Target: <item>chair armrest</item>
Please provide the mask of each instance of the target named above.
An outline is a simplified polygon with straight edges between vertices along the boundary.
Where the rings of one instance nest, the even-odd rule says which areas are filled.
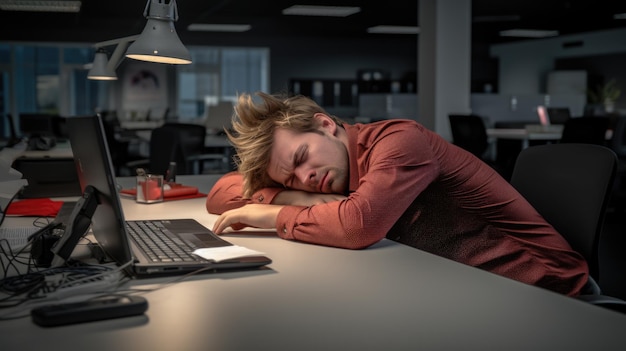
[[[626,301],[613,297],[605,295],[595,295],[580,295],[575,298],[589,303],[598,306],[612,310],[617,312],[626,313]]]

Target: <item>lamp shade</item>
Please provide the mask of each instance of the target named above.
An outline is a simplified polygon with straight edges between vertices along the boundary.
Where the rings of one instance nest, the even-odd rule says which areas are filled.
[[[191,55],[187,49],[180,40],[174,27],[174,23],[177,19],[176,5],[175,0],[171,0],[169,4],[164,4],[157,0],[148,0],[147,9],[149,8],[149,13],[147,23],[138,39],[130,45],[126,53],[126,57],[139,60],[162,63],[179,64],[187,64],[191,63]]]
[[[118,79],[116,74],[110,67],[108,63],[107,53],[104,51],[97,51],[94,57],[94,60],[91,68],[88,73],[87,78],[93,80],[116,80]]]

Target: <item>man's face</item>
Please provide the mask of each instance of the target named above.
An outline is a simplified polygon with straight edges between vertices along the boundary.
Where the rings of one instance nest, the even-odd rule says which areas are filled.
[[[335,134],[337,126],[331,119],[330,123],[323,122],[318,129],[321,133],[300,133],[281,128],[275,131],[273,147],[271,151],[268,173],[272,179],[290,189],[319,193],[331,193],[344,194],[348,186],[348,153],[345,145]]]

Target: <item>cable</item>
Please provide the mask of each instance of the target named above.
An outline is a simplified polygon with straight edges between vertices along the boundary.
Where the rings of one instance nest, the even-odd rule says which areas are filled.
[[[122,265],[114,268],[101,265],[82,265],[75,261],[70,262],[80,265],[74,266],[53,268],[38,272],[3,279],[0,283],[0,287],[8,296],[0,300],[0,308],[4,313],[0,314],[0,320],[14,319],[28,316],[28,311],[36,306],[68,298],[98,293],[98,294],[114,292],[124,280],[123,270],[132,264],[132,260]]]
[[[0,300],[0,321],[27,317],[31,309],[51,302],[70,298],[87,297],[94,294],[145,294],[166,288],[205,271],[215,269],[210,267],[205,267],[174,278],[151,289],[130,288],[126,289],[120,289],[120,285],[130,278],[124,273],[125,269],[133,264],[133,259],[122,265],[113,268],[103,265],[86,265],[77,261],[69,260],[66,266],[49,268],[0,280],[0,290],[8,295]]]

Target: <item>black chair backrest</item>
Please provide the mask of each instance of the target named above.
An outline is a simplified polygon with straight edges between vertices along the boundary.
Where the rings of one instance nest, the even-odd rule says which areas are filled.
[[[185,158],[186,157],[199,154],[201,154],[204,148],[207,131],[205,126],[199,124],[185,123],[172,123],[165,123],[162,127],[169,128],[174,128],[178,130],[180,134],[181,150]]]
[[[572,248],[584,256],[588,262],[592,277],[598,280],[599,271],[598,264],[598,243],[605,213],[617,166],[617,158],[614,152],[607,147],[589,144],[568,143],[533,146],[523,150],[517,158],[510,182],[559,233],[568,241]]]
[[[601,145],[606,145],[606,133],[609,127],[610,121],[608,117],[602,116],[582,116],[584,117],[569,118],[564,124],[562,136],[560,142],[563,143],[585,143]]]
[[[181,173],[184,172],[185,163],[179,143],[180,136],[178,130],[161,126],[154,129],[151,133],[149,151],[149,173],[165,175],[171,161],[177,163],[177,173]]]
[[[177,163],[177,174],[187,174],[191,173],[191,167],[187,161],[190,156],[201,154],[204,148],[206,130],[204,126],[195,124],[177,123],[167,123],[152,130],[150,141],[150,173],[165,175],[171,161]]]
[[[474,115],[449,114],[449,120],[454,144],[468,151],[481,158],[487,149],[488,145],[488,138],[485,125],[481,116]]]

